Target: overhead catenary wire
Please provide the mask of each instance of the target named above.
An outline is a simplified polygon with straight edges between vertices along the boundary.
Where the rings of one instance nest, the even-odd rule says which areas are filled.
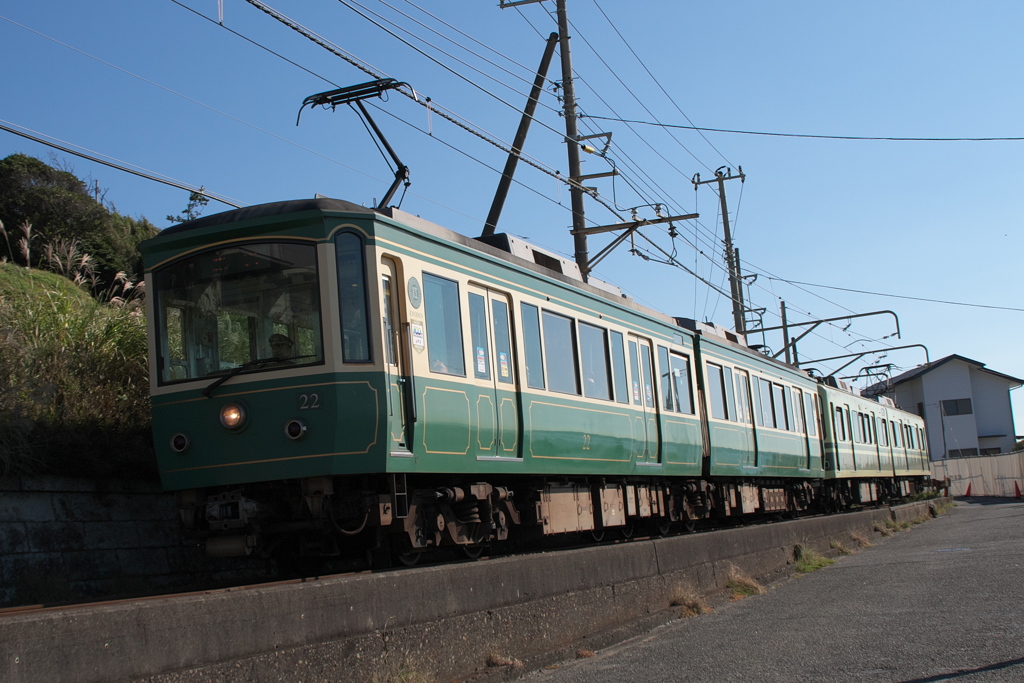
[[[593,3],[609,25],[636,60],[652,80],[680,114],[692,125],[694,124],[669,93],[658,80],[618,29],[605,12],[597,0],[592,0]],[[694,126],[693,130],[697,131],[698,133],[705,141],[728,165],[733,165],[717,147],[703,134],[702,130]]]
[[[600,120],[639,125],[731,134],[793,138],[858,141],[931,142],[989,142],[1024,141],[1024,136],[1018,137],[1009,136],[991,137],[929,137],[833,135],[798,133],[787,133],[731,129],[724,129],[676,124],[669,124],[653,121],[645,121],[593,115],[588,115],[589,118]]]
[[[140,177],[201,195],[236,208],[240,208],[247,205],[236,200],[208,191],[203,187],[197,187],[131,164],[73,144],[18,125],[8,121],[0,120],[0,129],[19,136],[78,157]]]
[[[779,278],[771,278],[794,285],[801,285],[809,287],[815,287],[853,293],[917,301],[946,305],[1019,312],[1024,312],[1024,308],[1001,306],[937,299],[863,290],[820,284],[801,282]]]

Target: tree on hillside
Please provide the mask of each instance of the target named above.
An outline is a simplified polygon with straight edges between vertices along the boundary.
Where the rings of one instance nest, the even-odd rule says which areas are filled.
[[[204,188],[201,187],[199,193],[194,191],[190,193],[189,201],[185,210],[178,216],[169,215],[165,217],[169,222],[176,223],[180,223],[196,219],[201,215],[202,211],[209,201],[208,197],[201,193]]]
[[[30,266],[45,268],[44,250],[36,245],[52,244],[62,241],[77,240],[83,250],[92,256],[99,274],[101,287],[107,287],[121,270],[136,279],[141,276],[141,261],[138,249],[139,242],[156,234],[158,230],[147,219],[124,216],[96,201],[90,194],[85,183],[70,171],[54,167],[36,158],[22,154],[13,154],[0,161],[0,220],[6,228],[7,239],[0,243],[0,258]],[[23,226],[31,226],[31,238],[26,234],[31,262],[26,263],[19,241],[25,231]]]

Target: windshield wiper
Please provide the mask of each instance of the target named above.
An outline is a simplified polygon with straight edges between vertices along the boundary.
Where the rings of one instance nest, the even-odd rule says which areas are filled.
[[[271,358],[254,359],[233,368],[226,374],[218,378],[204,389],[201,393],[208,399],[217,388],[232,378],[244,371],[252,368],[271,363],[279,363],[289,359]]]
[[[224,375],[219,377],[201,392],[205,397],[209,398],[216,389],[230,379],[247,370],[257,367],[276,363],[281,364],[289,363],[296,360],[310,358],[316,358],[316,354],[278,358],[275,357],[254,359],[232,369]]]

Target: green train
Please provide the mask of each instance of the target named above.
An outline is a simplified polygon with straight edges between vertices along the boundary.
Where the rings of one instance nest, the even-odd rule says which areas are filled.
[[[251,206],[175,225],[143,245],[148,296],[153,428],[163,486],[178,493],[181,518],[213,555],[386,553],[411,563],[424,551],[451,546],[473,556],[492,543],[570,533],[604,534],[691,528],[702,520],[827,509],[891,499],[920,490],[931,477],[921,418],[813,379],[803,371],[756,353],[729,330],[648,310],[600,281],[583,282],[574,263],[506,235],[471,239],[395,209],[371,209],[336,199],[318,198]]]

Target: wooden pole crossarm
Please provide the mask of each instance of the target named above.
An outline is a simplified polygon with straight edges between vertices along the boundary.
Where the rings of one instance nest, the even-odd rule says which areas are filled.
[[[796,337],[792,338],[786,347],[773,355],[772,358],[776,359],[781,355],[789,348],[795,348],[795,344],[806,336],[813,332],[817,326],[826,321],[816,321],[811,327]],[[764,330],[755,330],[749,333],[761,332]],[[782,329],[780,328],[772,328],[770,329]],[[786,327],[793,327],[790,325]]]
[[[588,235],[615,231],[620,230],[627,230],[631,231],[646,225],[654,225],[674,221],[691,220],[699,217],[699,214],[695,213],[647,220],[647,219],[632,222],[578,229],[569,231],[572,235],[581,234]]]

